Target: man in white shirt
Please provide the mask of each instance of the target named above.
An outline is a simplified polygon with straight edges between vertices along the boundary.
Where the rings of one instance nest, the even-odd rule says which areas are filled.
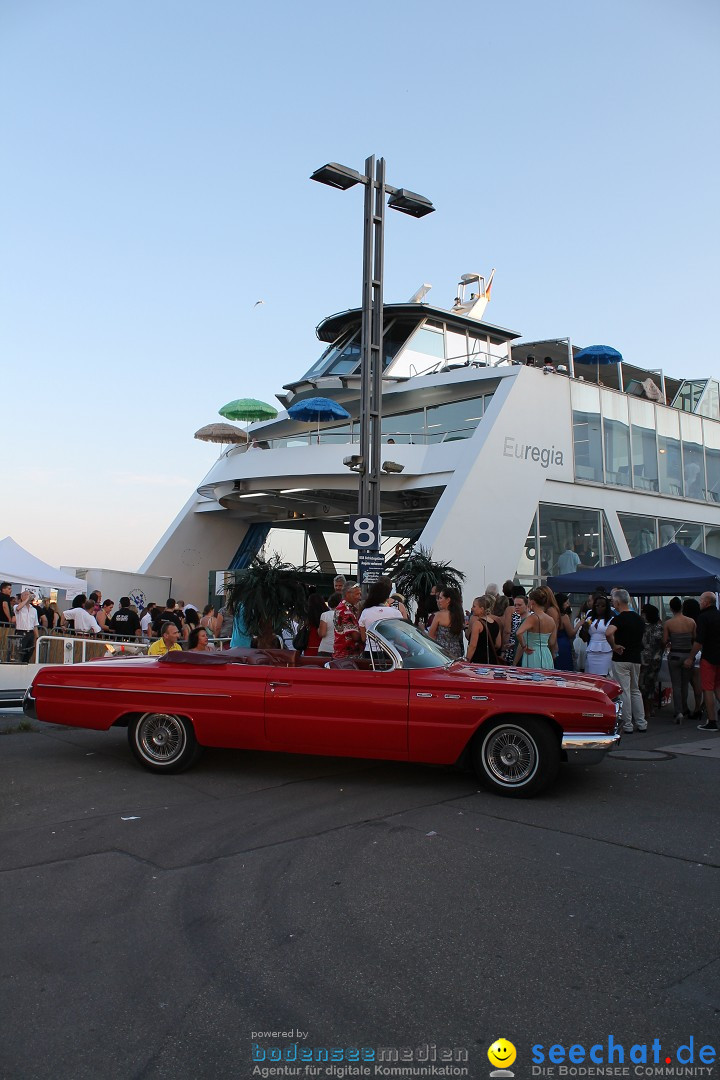
[[[74,622],[75,633],[82,633],[99,634],[101,629],[97,621],[94,617],[92,613],[94,606],[94,601],[88,599],[84,606],[69,609],[61,614],[61,624],[65,628],[68,618]]]
[[[155,610],[157,606],[154,602],[150,602],[146,608],[146,612],[140,620],[141,634],[149,638],[151,625],[155,614]]]
[[[38,635],[38,618],[36,609],[33,603],[34,596],[28,590],[21,592],[19,603],[14,608],[16,627],[16,632],[23,635],[20,647],[20,659],[22,663],[29,663]]]

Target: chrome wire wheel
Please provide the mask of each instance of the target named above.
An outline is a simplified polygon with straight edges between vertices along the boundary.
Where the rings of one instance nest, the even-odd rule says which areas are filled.
[[[499,783],[515,786],[523,785],[529,782],[537,770],[539,759],[538,749],[530,734],[521,728],[509,726],[494,729],[487,737],[483,747],[483,755],[490,773]]]
[[[192,765],[200,753],[202,748],[198,744],[191,720],[174,714],[157,713],[154,712],[135,717],[128,725],[128,737],[131,750],[140,763],[153,772],[180,772]]]
[[[186,745],[187,737],[185,727],[179,717],[170,714],[152,713],[143,715],[139,722],[136,736],[138,748],[146,759],[155,764],[170,764],[180,757]]]

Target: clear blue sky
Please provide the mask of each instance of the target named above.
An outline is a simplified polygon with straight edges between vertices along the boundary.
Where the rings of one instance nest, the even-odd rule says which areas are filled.
[[[720,8],[714,0],[610,0],[604,3],[514,0],[491,4],[288,3],[250,5],[230,0],[4,0],[0,7],[0,143],[2,147],[0,307],[3,416],[0,438],[3,475],[0,529],[50,563],[137,568],[216,457],[216,449],[191,438],[230,398],[253,395],[269,401],[320,352],[313,328],[326,315],[360,303],[362,204],[360,191],[336,192],[308,181],[309,173],[330,159],[360,168],[369,153],[386,156],[389,182],[427,194],[438,212],[421,221],[390,213],[386,238],[386,300],[405,300],[424,281],[433,283],[432,301],[449,305],[460,273],[498,268],[487,319],[533,338],[570,335],[577,344],[610,343],[632,361],[683,376],[717,374],[718,216],[718,59]]]

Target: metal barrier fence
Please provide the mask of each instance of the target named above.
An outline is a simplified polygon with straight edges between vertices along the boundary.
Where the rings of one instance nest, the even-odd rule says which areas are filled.
[[[95,637],[75,634],[67,630],[58,633],[50,632],[39,636],[31,651],[22,646],[27,634],[18,632],[12,627],[0,626],[0,663],[67,664],[84,663],[93,659],[113,657],[146,655],[152,642],[149,638],[131,638],[111,634]],[[229,644],[229,638],[212,639],[214,646],[222,648]],[[186,643],[178,642],[184,648]]]

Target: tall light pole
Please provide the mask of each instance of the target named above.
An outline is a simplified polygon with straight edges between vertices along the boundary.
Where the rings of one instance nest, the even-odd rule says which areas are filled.
[[[361,331],[361,377],[359,477],[358,514],[377,516],[380,511],[381,443],[382,405],[384,228],[386,197],[391,208],[418,218],[434,212],[434,208],[430,200],[406,189],[390,186],[385,180],[385,159],[366,158],[364,173],[336,163],[329,163],[314,172],[310,178],[343,191],[360,183],[365,186],[364,206],[362,318]]]

